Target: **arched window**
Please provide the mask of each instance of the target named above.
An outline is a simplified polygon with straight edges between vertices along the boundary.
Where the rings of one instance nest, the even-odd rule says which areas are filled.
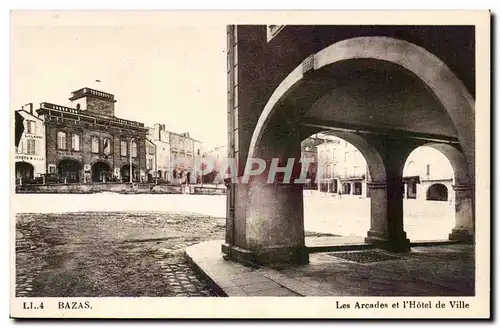
[[[59,131],[57,134],[57,141],[58,149],[67,149],[66,140],[66,133],[62,131]]]
[[[131,144],[131,156],[133,157],[137,157],[137,145],[135,141],[132,141]]]
[[[91,139],[91,149],[92,153],[99,153],[99,137],[95,136],[94,135]]]

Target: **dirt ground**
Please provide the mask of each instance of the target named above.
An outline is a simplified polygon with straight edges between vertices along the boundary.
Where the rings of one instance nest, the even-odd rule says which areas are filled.
[[[225,220],[208,216],[167,213],[144,213],[89,212],[85,213],[41,214],[20,214],[16,216],[16,292],[17,296],[40,297],[99,297],[108,296],[119,297],[158,296],[209,296],[213,295],[207,285],[198,279],[184,259],[183,252],[185,247],[205,240],[223,239]]]

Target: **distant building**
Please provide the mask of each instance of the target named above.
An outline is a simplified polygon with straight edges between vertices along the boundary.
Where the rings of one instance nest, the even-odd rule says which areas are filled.
[[[329,136],[329,140],[317,146],[318,160],[319,184],[318,189],[323,192],[340,193],[344,195],[353,195],[367,197],[367,190],[366,186],[367,178],[367,166],[364,158],[357,148],[340,138]]]
[[[46,172],[45,127],[44,123],[33,111],[33,104],[29,104],[28,109],[17,110],[16,113],[23,119],[18,122],[22,125],[22,133],[19,143],[15,149],[15,153],[14,157],[15,163],[15,171],[16,183],[27,183],[34,179],[39,177]]]
[[[151,140],[147,139],[146,140],[146,173],[148,182],[152,182],[156,180],[157,176],[157,172],[156,155],[156,146]]]
[[[226,178],[229,172],[227,169],[228,152],[227,145],[215,147],[205,152],[202,157],[204,162],[208,165],[202,168],[206,171],[209,171],[211,168],[210,172],[206,172],[203,176],[203,183],[210,183],[219,184],[224,183],[224,178]],[[221,170],[225,170],[225,172],[220,172]],[[212,167],[207,166],[211,164]]]
[[[318,157],[317,146],[325,142],[325,139],[318,136],[318,135],[314,135],[301,142],[301,161],[307,160],[308,164],[307,172],[305,177],[310,181],[304,185],[304,189],[317,189],[318,185],[316,180],[318,171]]]
[[[143,123],[122,119],[115,116],[115,95],[86,87],[81,89],[74,91],[69,99],[72,107],[67,107],[45,102],[41,103],[37,112],[40,118],[45,121],[46,145],[46,155],[47,173],[55,174],[67,182],[85,182],[130,181],[130,170],[132,166],[132,177],[134,181],[144,181],[146,177],[146,137],[147,131]]]
[[[182,178],[190,172],[193,173],[198,171],[202,156],[202,143],[190,137],[189,133],[183,133],[179,134],[173,132],[167,131],[164,124],[155,124],[154,127],[149,129],[148,134],[150,139],[156,147],[156,159],[157,173],[156,177],[161,181],[176,182],[170,180],[177,180]]]
[[[322,192],[337,193],[366,197],[370,195],[367,186],[369,174],[365,160],[361,153],[351,144],[339,138],[325,135],[319,134],[305,140],[303,144],[302,157],[309,157],[311,147],[304,148],[304,144],[314,144],[314,139],[322,141],[315,146],[317,154],[317,167],[316,172],[319,184],[317,189]],[[404,197],[408,199],[447,201],[454,199],[453,182],[453,170],[447,158],[438,151],[428,147],[420,147],[411,153],[406,162],[403,172],[403,180],[405,184]]]
[[[450,201],[454,199],[453,182],[453,169],[449,161],[441,152],[429,147],[420,147],[410,154],[406,162],[403,172],[403,177],[405,184],[405,192],[404,197],[408,199],[439,201]]]

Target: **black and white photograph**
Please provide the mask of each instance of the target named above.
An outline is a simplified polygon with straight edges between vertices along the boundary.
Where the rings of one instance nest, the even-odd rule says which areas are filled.
[[[12,317],[174,317],[144,304],[144,310],[106,310],[99,300],[164,300],[180,306],[197,302],[261,302],[262,315],[289,316],[292,310],[271,308],[281,300],[296,301],[293,316],[309,316],[317,312],[301,312],[311,301],[331,310],[326,317],[450,317],[489,317],[490,158],[489,12],[381,12],[379,17],[352,12],[352,23],[338,13],[282,16],[270,13],[257,20],[248,13],[220,13],[149,11],[12,11],[10,24],[11,196],[11,297]],[[257,314],[251,310],[237,314],[247,318]]]

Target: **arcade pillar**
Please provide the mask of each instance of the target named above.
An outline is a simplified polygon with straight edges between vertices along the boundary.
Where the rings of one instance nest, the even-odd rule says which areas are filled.
[[[468,242],[474,242],[474,231],[473,208],[473,186],[464,184],[459,185],[454,185],[453,188],[455,192],[455,226],[449,236],[449,240],[456,240]]]
[[[366,242],[373,244],[380,248],[392,251],[405,251],[410,249],[410,242],[406,235],[403,224],[403,203],[404,185],[402,177],[403,168],[407,157],[416,145],[410,142],[403,140],[381,139],[375,139],[367,138],[367,141],[371,143],[380,155],[385,169],[386,181],[372,181],[367,183],[369,190],[371,205],[371,227],[367,234]]]

